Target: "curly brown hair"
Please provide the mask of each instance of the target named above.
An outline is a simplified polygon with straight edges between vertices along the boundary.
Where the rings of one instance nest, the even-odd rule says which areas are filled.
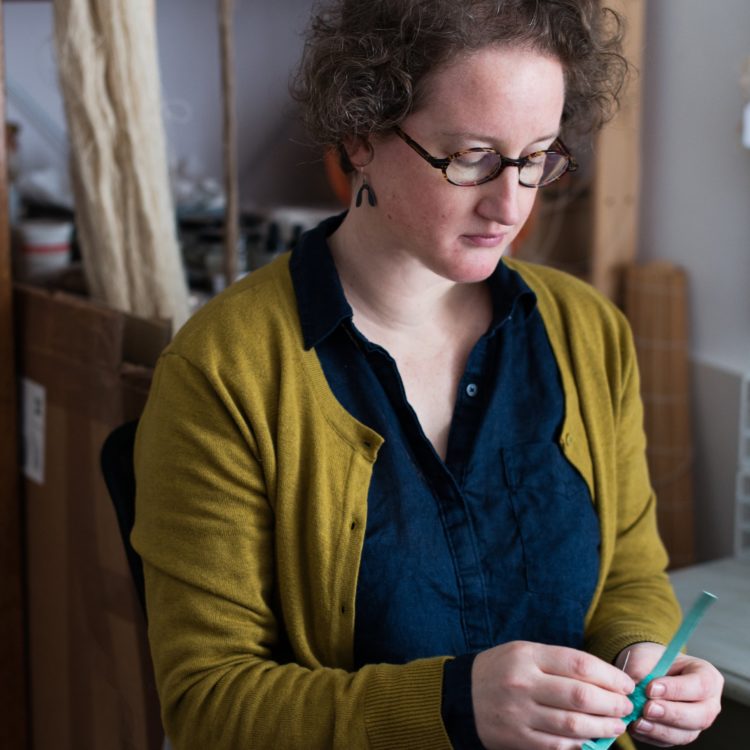
[[[561,125],[566,136],[578,136],[596,131],[615,113],[629,65],[621,53],[622,19],[612,10],[601,7],[599,0],[330,0],[317,7],[309,28],[302,59],[291,84],[291,95],[301,104],[304,121],[315,143],[325,147],[340,147],[346,137],[364,137],[389,131],[418,106],[427,75],[461,55],[492,45],[519,45],[556,57],[563,65],[567,92]]]

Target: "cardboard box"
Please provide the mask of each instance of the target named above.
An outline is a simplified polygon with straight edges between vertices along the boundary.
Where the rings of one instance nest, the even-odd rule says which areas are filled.
[[[99,470],[99,456],[102,443],[113,427],[140,415],[148,391],[153,365],[170,334],[167,322],[139,320],[81,297],[18,284],[15,289],[18,361],[22,387],[25,478],[24,482],[32,744],[34,750],[117,750],[121,749],[158,750],[163,739],[143,616],[128,569],[114,510]]]

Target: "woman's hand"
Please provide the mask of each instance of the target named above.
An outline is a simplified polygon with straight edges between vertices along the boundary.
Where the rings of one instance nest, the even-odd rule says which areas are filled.
[[[635,689],[634,681],[619,669],[587,653],[569,648],[515,641],[492,648],[477,655],[472,670],[472,695],[477,732],[486,750],[577,750],[586,739],[617,736],[625,732],[625,725],[620,719],[632,711],[632,703],[625,697]]]
[[[700,732],[711,725],[721,709],[720,700],[723,684],[723,678],[716,668],[704,660],[681,654],[675,660],[667,676],[653,680],[645,690],[649,700],[645,705],[642,717],[631,726],[630,733],[638,741],[662,747],[688,744],[696,739]],[[637,681],[646,676],[655,665],[664,650],[664,646],[652,643],[637,643],[622,651],[615,662],[617,666],[624,664],[627,657],[626,671]]]

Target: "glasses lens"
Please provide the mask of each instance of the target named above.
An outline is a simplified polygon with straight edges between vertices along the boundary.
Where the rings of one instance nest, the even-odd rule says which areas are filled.
[[[519,180],[523,185],[534,187],[544,186],[556,180],[564,174],[569,164],[569,159],[566,155],[552,151],[545,151],[531,156],[520,171]]]
[[[454,156],[446,169],[446,176],[453,184],[467,186],[478,184],[492,177],[499,171],[501,164],[501,159],[499,155],[491,150],[476,149],[474,150],[466,151]]]
[[[492,179],[498,175],[502,166],[502,157],[496,152],[490,149],[473,149],[454,155],[446,169],[446,177],[454,184],[464,186],[477,185]],[[519,182],[528,187],[540,187],[555,181],[567,171],[571,160],[567,155],[554,151],[543,151],[529,156],[520,171]]]

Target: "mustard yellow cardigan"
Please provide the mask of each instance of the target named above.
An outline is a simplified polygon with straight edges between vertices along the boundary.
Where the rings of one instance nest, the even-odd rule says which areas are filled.
[[[144,562],[151,648],[166,731],[177,750],[314,749],[447,750],[451,747],[440,717],[443,655],[399,665],[371,665],[352,671],[357,577],[367,517],[368,486],[383,438],[348,414],[330,391],[314,350],[304,350],[287,260],[285,256],[222,293],[192,318],[161,357],[136,441],[137,513],[133,541]],[[647,472],[638,375],[630,332],[623,315],[585,284],[551,269],[508,261],[534,290],[562,376],[566,413],[560,441],[563,451],[587,481],[601,524],[601,574],[586,621],[586,649],[610,662],[625,645],[642,640],[666,642],[677,627],[679,611],[664,571],[667,559],[656,529],[654,499]]]

